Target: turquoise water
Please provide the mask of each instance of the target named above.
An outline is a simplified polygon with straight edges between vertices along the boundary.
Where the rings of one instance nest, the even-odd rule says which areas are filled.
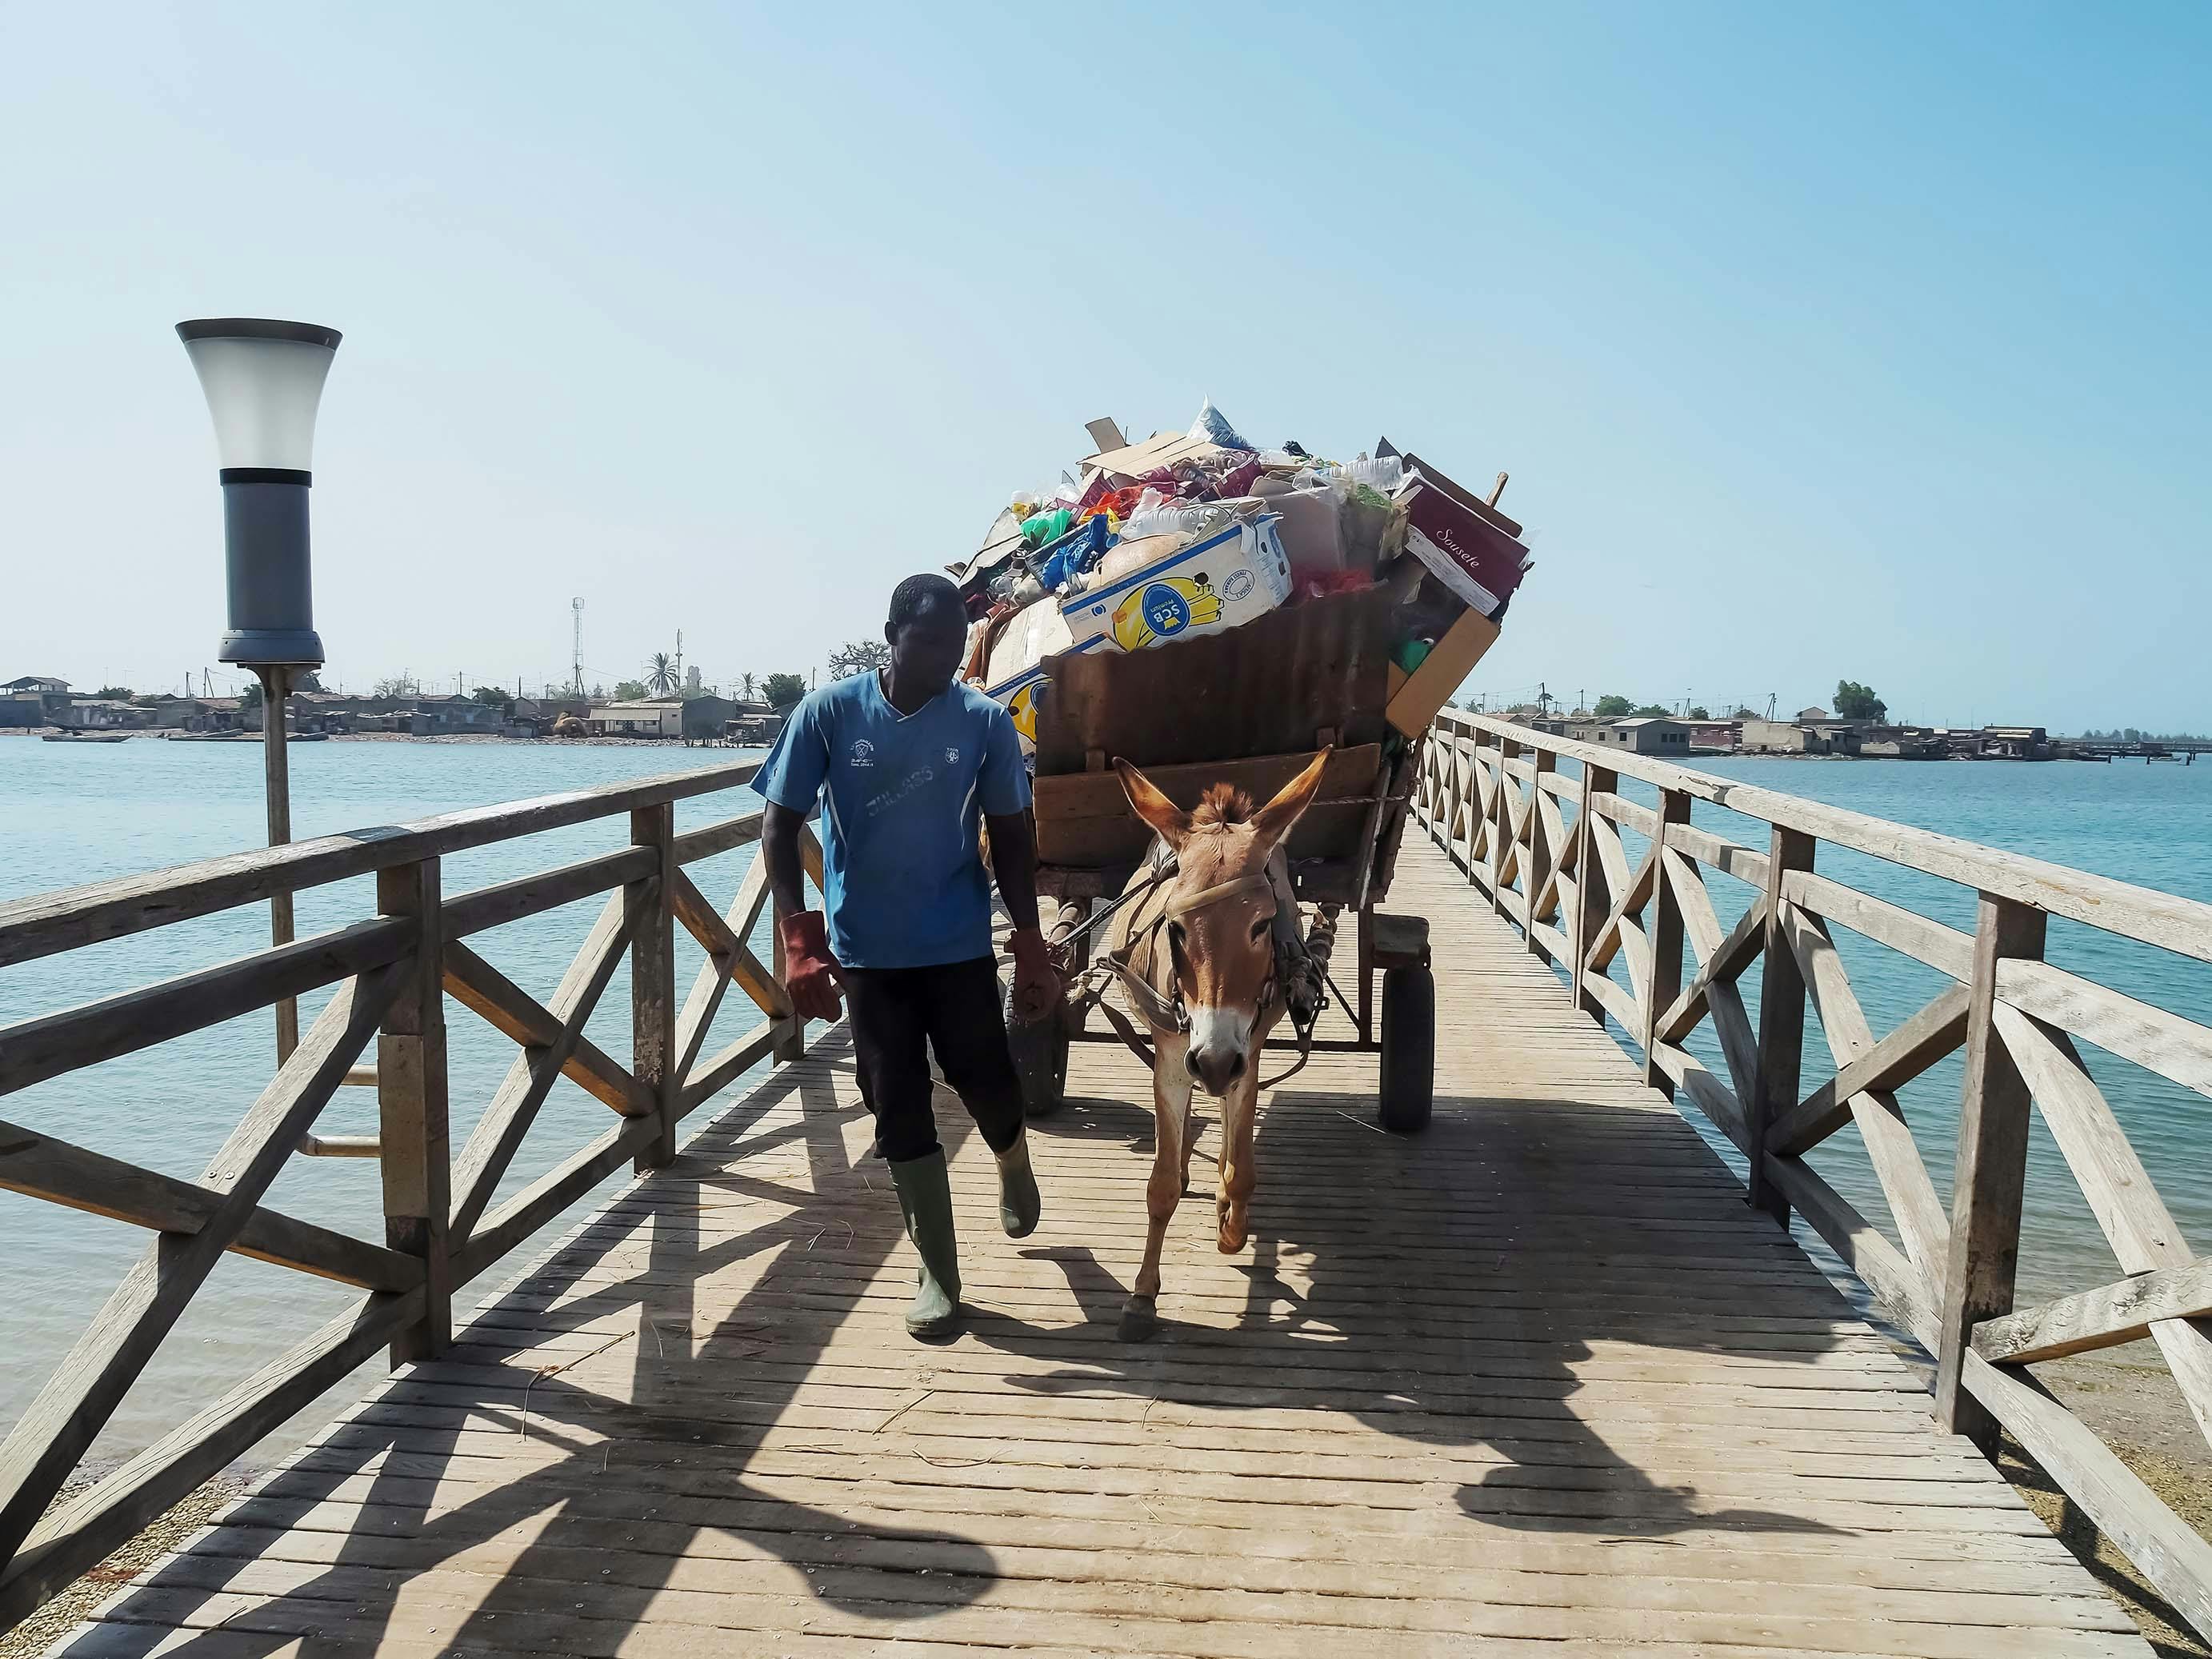
[[[1893,763],[1766,760],[1710,763],[1728,776],[2212,901],[2212,767]],[[263,832],[259,747],[138,741],[111,746],[60,745],[0,738],[0,899],[254,846]],[[258,1015],[9,1097],[0,1115],[183,1177],[197,1176],[268,1078],[273,1060],[268,1017]],[[299,836],[404,821],[443,811],[743,758],[725,750],[337,742],[294,749],[295,816]],[[144,1243],[136,1228],[0,1194],[0,1421],[21,1411]],[[118,1418],[103,1450],[140,1445],[347,1304],[350,1291],[235,1256],[226,1261]],[[265,911],[251,908],[0,971],[0,1024],[247,953],[266,942]],[[2094,1050],[2083,1051],[2183,1230],[2201,1249],[2212,1243],[2212,1103]],[[2039,1127],[2032,1152],[2022,1291],[2038,1297],[2106,1281],[2117,1270],[2054,1146]],[[2062,964],[2199,1021],[2212,1022],[2212,969],[2063,921],[2052,923],[2049,955]],[[374,1162],[295,1158],[270,1196],[273,1206],[368,1237],[381,1235]],[[479,937],[478,948],[534,995],[549,997],[597,910],[595,899]],[[444,872],[447,894],[615,848],[628,840],[627,821],[613,819],[451,857]],[[1871,1024],[1884,1033],[1942,988],[1932,971],[1839,929],[1836,937]],[[1972,927],[1973,895],[1949,884],[1823,846],[1820,872],[1963,928]],[[455,1146],[503,1077],[515,1048],[449,1000]],[[566,1082],[558,1085],[508,1177],[511,1190],[605,1129],[607,1109]],[[1948,1194],[1960,1071],[1955,1058],[1905,1090],[1902,1098],[1939,1189]],[[1887,1219],[1852,1129],[1844,1130],[1812,1160],[1871,1218]],[[302,933],[342,925],[374,909],[369,883],[356,880],[301,895]],[[611,1053],[627,1052],[628,986],[618,974],[590,1028]],[[346,1090],[318,1126],[329,1133],[373,1130],[373,1093]],[[691,869],[710,897],[726,902],[752,854],[748,848]],[[750,809],[749,791],[678,804],[680,830]],[[1699,824],[1763,847],[1764,826],[1701,805]],[[1749,890],[1714,874],[1708,883],[1724,925],[1741,914]],[[750,1027],[750,1011],[731,999],[709,1047]],[[1816,1026],[1808,1034],[1807,1088],[1826,1074]],[[699,953],[679,934],[679,986],[687,985]],[[1480,988],[1447,988],[1478,1014]],[[360,1392],[358,1378],[331,1390],[332,1405]],[[1756,970],[1743,988],[1756,1007]]]
[[[0,900],[243,849],[264,836],[260,746],[137,740],[117,745],[70,745],[0,738]],[[295,833],[299,838],[630,778],[747,760],[743,751],[673,747],[329,741],[292,748]],[[273,1018],[264,1012],[9,1096],[0,1116],[186,1179],[198,1176],[273,1072]],[[135,1449],[346,1306],[355,1291],[255,1261],[228,1255],[113,1421],[101,1454]],[[20,1413],[147,1242],[137,1227],[0,1193],[0,1423]],[[267,911],[258,905],[0,970],[0,1024],[247,954],[267,943]],[[274,1207],[368,1237],[383,1237],[374,1160],[293,1158],[266,1200]],[[604,901],[597,896],[474,937],[471,945],[533,996],[548,1000]],[[616,849],[629,841],[628,817],[622,816],[448,857],[442,871],[446,895]],[[456,1152],[518,1053],[517,1047],[449,999],[451,1115]],[[605,1131],[612,1119],[607,1108],[565,1079],[556,1085],[501,1189],[513,1191]],[[297,929],[303,937],[374,914],[373,881],[364,878],[301,892]],[[628,965],[603,994],[588,1030],[611,1054],[629,1052]],[[343,1089],[317,1127],[324,1133],[374,1133],[374,1091]],[[726,905],[753,856],[750,847],[688,867],[710,899]],[[754,809],[758,798],[741,788],[677,805],[679,831]],[[753,1026],[752,1006],[732,993],[706,1043],[709,1052]],[[679,994],[703,957],[678,931]],[[527,1259],[519,1254],[475,1286],[486,1291]],[[357,1380],[332,1389],[331,1403],[359,1393]],[[303,1029],[327,993],[304,1001]],[[295,1425],[308,1431],[328,1413],[307,1413]]]
[[[1898,763],[1750,758],[1698,762],[1700,770],[2212,902],[2212,763]],[[2212,1100],[2081,1042],[2079,1050],[2185,1237],[2200,1251],[2212,1246]],[[2040,1116],[2033,1121],[2019,1282],[2021,1300],[2033,1301],[2109,1282],[2121,1272]],[[2059,918],[2050,921],[2045,957],[2059,966],[2202,1024],[2212,1024],[2212,967]],[[1951,982],[1926,966],[1834,925],[1831,928],[1853,987],[1877,1038],[1909,1017]],[[1978,896],[1970,890],[1822,842],[1817,851],[1817,872],[1972,933]],[[1937,1192],[1949,1203],[1964,1059],[1955,1054],[1898,1093]],[[1891,1238],[1898,1239],[1855,1126],[1847,1126],[1808,1160]],[[1698,803],[1694,823],[1764,850],[1769,832],[1763,823]],[[1753,897],[1747,886],[1707,869],[1705,881],[1723,927],[1734,925]],[[1807,1093],[1837,1069],[1815,1018],[1808,1017],[1802,1073]],[[1708,1024],[1688,1045],[1718,1076],[1726,1071]],[[1759,975],[1755,968],[1740,984],[1755,1021]],[[1626,779],[1625,795],[1656,805],[1656,791]],[[1632,859],[1642,856],[1643,838],[1625,834]]]

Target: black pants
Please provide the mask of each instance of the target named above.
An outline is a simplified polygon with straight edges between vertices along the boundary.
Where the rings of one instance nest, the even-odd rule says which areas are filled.
[[[912,969],[842,969],[840,975],[848,1001],[860,1091],[876,1121],[879,1150],[885,1159],[896,1164],[927,1156],[940,1149],[932,1106],[929,1051],[994,1153],[1012,1147],[1023,1127],[1020,1088],[1008,1047],[995,960],[987,957],[963,963]]]

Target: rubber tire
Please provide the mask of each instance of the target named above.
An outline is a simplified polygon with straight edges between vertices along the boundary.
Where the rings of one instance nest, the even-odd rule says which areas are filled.
[[[1436,1030],[1434,978],[1427,968],[1409,967],[1391,969],[1384,974],[1381,1006],[1380,1122],[1386,1130],[1401,1133],[1415,1133],[1428,1126],[1432,1111]]]
[[[1005,1014],[1010,1051],[1021,1087],[1024,1120],[1044,1118],[1057,1111],[1064,1102],[1070,1045],[1068,1032],[1058,1014],[1038,1022],[1024,1022],[1016,1018],[1009,989]]]

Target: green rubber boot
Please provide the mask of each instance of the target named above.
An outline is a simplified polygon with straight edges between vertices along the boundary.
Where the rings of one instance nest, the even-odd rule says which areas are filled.
[[[941,1149],[925,1157],[888,1165],[896,1189],[906,1227],[921,1258],[917,1292],[904,1317],[909,1334],[921,1339],[950,1334],[958,1328],[960,1282],[954,1220],[945,1157]]]
[[[1000,1193],[1000,1216],[1003,1231],[1012,1238],[1024,1238],[1035,1231],[1041,1216],[1041,1196],[1031,1166],[1025,1131],[1006,1152],[997,1154]]]

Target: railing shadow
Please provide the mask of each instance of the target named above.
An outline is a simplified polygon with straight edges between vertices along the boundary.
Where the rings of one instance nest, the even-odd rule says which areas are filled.
[[[1734,1346],[1723,1334],[1652,1336],[1649,1314],[1567,1298],[1550,1317],[1550,1331],[1503,1362],[1481,1328],[1492,1304],[1409,1266],[1393,1278],[1375,1267],[1395,1253],[1410,1264],[1462,1242],[1469,1258],[1479,1250],[1449,1201],[1450,1172],[1528,1170],[1547,1121],[1556,1129],[1561,1102],[1438,1096],[1435,1120],[1422,1138],[1401,1140],[1345,1119],[1355,1096],[1284,1091],[1264,1109],[1255,1141],[1260,1181],[1238,1334],[1261,1340],[1224,1346],[1219,1328],[1176,1322],[1174,1266],[1160,1299],[1163,1328],[1149,1344],[1119,1343],[1112,1332],[1128,1287],[1085,1245],[1059,1245],[1028,1253],[1058,1267],[1085,1317],[1076,1333],[997,1316],[978,1322],[975,1335],[986,1345],[1052,1366],[1009,1383],[1048,1395],[1115,1391],[1234,1417],[1253,1407],[1342,1411],[1391,1437],[1448,1450],[1486,1448],[1507,1460],[1458,1489],[1457,1504],[1471,1522],[1517,1530],[1659,1538],[1686,1531],[1842,1534],[1845,1529],[1787,1510],[1701,1504],[1697,1486],[1661,1482],[1611,1445],[1573,1403],[1593,1342],[1615,1340],[1665,1352],[1719,1353]],[[1046,1133],[1131,1146],[1129,1200],[1141,1212],[1151,1115],[1121,1102],[1086,1102],[1083,1112],[1051,1121]],[[1496,1261],[1527,1260],[1533,1297],[1589,1272],[1568,1248],[1488,1245]],[[1590,1217],[1583,1248],[1590,1256],[1629,1256],[1640,1247],[1636,1217]],[[1175,1368],[1210,1352],[1249,1373],[1250,1382],[1226,1388],[1178,1381]],[[1508,1213],[1517,1226],[1540,1234],[1553,1194],[1532,1184]],[[1653,1122],[1655,1115],[1577,1103],[1575,1113],[1604,1115],[1601,1134]],[[1837,1328],[1851,1320],[1844,1301],[1807,1265],[1802,1294],[1832,1308]],[[1321,1356],[1333,1362],[1326,1380],[1294,1389],[1267,1382]],[[1187,1204],[1211,1212],[1209,1166],[1201,1157]],[[1069,1337],[1079,1333],[1101,1347],[1095,1363],[1065,1364]],[[1407,1336],[1443,1322],[1462,1334],[1450,1342],[1408,1343]],[[1832,1333],[1801,1351],[1808,1361],[1834,1346]],[[1671,1147],[1689,1142],[1665,1119]],[[1371,1208],[1342,1200],[1372,1194]],[[1294,1260],[1298,1284],[1282,1272]]]
[[[821,1606],[880,1620],[885,1635],[980,1595],[995,1569],[989,1550],[948,1528],[865,1524],[869,1540],[938,1563],[927,1603],[897,1592],[914,1575],[852,1564],[825,1571],[823,1541],[854,1533],[854,1519],[776,1493],[749,1476],[749,1461],[783,1418],[896,1235],[878,1230],[843,1238],[854,1168],[843,1129],[860,1109],[840,1104],[817,1065],[782,1067],[699,1135],[635,1204],[610,1206],[477,1315],[448,1358],[410,1370],[59,1652],[90,1656],[221,1650],[226,1659],[276,1650],[307,1636],[370,1644],[417,1638],[426,1624],[440,1649],[616,1652],[715,1532],[738,1546],[709,1553],[787,1565],[763,1593],[781,1607],[800,1585]],[[707,1238],[702,1224],[715,1191],[762,1186],[744,1173],[750,1156],[801,1142],[807,1178],[772,1183],[785,1216],[726,1239]],[[834,1227],[860,1273],[842,1283],[801,1272],[810,1239]],[[769,1252],[774,1258],[719,1312],[701,1292]],[[813,1299],[822,1316],[799,1327],[776,1304],[794,1290]],[[795,1094],[801,1123],[746,1134]],[[774,1366],[750,1365],[763,1326],[777,1329]],[[541,1455],[518,1458],[510,1436],[527,1440]],[[822,1044],[834,1058],[842,1031]]]

